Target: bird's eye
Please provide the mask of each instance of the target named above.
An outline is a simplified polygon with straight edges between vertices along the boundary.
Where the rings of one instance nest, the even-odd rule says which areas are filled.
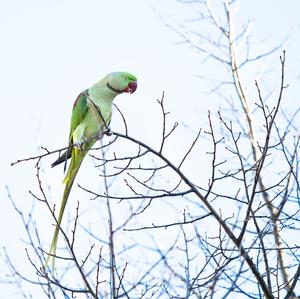
[[[128,78],[129,77],[125,75],[124,77],[123,75],[124,80],[127,80]]]

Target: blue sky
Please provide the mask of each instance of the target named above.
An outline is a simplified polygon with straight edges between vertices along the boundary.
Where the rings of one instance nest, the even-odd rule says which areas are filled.
[[[124,112],[132,135],[154,145],[157,141],[153,134],[160,124],[160,117],[156,101],[165,90],[167,107],[172,112],[171,119],[182,122],[194,128],[206,125],[207,110],[211,109],[216,111],[220,105],[220,100],[211,94],[204,93],[208,86],[197,75],[213,77],[216,70],[204,64],[200,55],[188,46],[180,43],[180,37],[166,26],[160,18],[171,24],[179,23],[191,17],[190,7],[181,5],[174,0],[158,1],[131,0],[127,1],[116,0],[106,1],[90,0],[86,1],[72,0],[53,1],[39,0],[11,0],[0,3],[0,34],[1,38],[0,57],[0,82],[2,110],[1,122],[2,132],[1,160],[0,237],[1,243],[20,263],[25,256],[18,251],[23,249],[22,236],[24,232],[19,219],[7,199],[5,184],[9,187],[12,195],[19,207],[27,211],[32,206],[32,199],[28,194],[28,189],[36,189],[34,164],[30,162],[11,167],[9,162],[36,154],[40,145],[52,150],[66,145],[69,128],[69,120],[73,103],[78,93],[85,89],[111,71],[124,70],[134,73],[139,79],[138,91],[133,95],[122,95],[115,102]],[[253,55],[269,50],[282,43],[287,52],[287,80],[290,85],[286,109],[292,110],[299,106],[300,58],[300,24],[299,17],[300,1],[243,0],[237,7],[236,18],[237,28],[248,19],[252,22]],[[279,50],[259,65],[260,71],[268,71],[265,76],[266,86],[271,90],[279,81]],[[61,169],[49,169],[52,157],[44,161],[47,180],[53,198],[60,197],[62,174]],[[0,285],[3,298],[19,298],[11,286]],[[251,69],[245,79],[250,84],[254,82],[257,69]],[[92,163],[87,161],[80,177],[84,178]],[[121,122],[116,118],[112,123],[112,129],[118,131]],[[0,279],[5,275],[5,268],[0,260]],[[179,139],[173,142],[179,149],[183,146]],[[176,154],[170,153],[170,157],[176,159]],[[45,222],[46,231],[49,223]]]

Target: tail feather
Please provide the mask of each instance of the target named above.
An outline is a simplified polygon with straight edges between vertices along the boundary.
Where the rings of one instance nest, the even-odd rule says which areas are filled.
[[[58,157],[58,159],[51,164],[51,167],[54,167],[60,164],[61,163],[65,162],[70,158],[71,158],[72,151],[71,149],[67,149],[63,154]]]
[[[74,181],[78,171],[84,158],[86,154],[86,151],[82,151],[79,149],[73,148],[71,162],[66,175],[64,179],[65,187],[57,221],[49,252],[45,265],[45,270],[51,261],[51,268],[54,272],[55,264],[55,260],[57,245],[58,237],[62,221],[63,215],[69,195]]]

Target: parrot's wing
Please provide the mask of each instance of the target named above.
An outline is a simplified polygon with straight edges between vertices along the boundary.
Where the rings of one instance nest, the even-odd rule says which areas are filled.
[[[77,98],[74,104],[72,112],[70,130],[69,139],[69,143],[72,143],[72,136],[74,132],[77,127],[82,121],[84,118],[84,117],[88,110],[87,97],[87,96],[86,92],[82,92]]]
[[[73,133],[77,127],[83,120],[86,113],[88,109],[87,98],[88,98],[87,91],[80,93],[76,100],[74,104],[72,112],[70,129],[69,140],[69,147],[63,154],[59,156],[57,160],[53,163],[50,165],[53,167],[63,162],[65,162],[64,169],[65,172],[66,168],[67,161],[71,156],[73,140],[72,135],[73,137]]]

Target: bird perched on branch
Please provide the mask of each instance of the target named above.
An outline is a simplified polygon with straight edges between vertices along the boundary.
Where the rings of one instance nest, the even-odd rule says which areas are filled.
[[[67,173],[64,179],[65,188],[62,199],[56,226],[48,255],[45,266],[45,270],[52,259],[52,270],[54,270],[54,264],[58,238],[60,227],[67,200],[75,178],[77,173],[84,158],[88,151],[98,139],[101,139],[105,133],[109,132],[109,126],[112,114],[112,102],[117,95],[124,93],[133,93],[137,88],[137,78],[133,75],[127,72],[113,72],[104,77],[104,78],[80,94],[75,101],[72,112],[69,139],[69,148],[51,165],[53,167],[61,163],[65,163],[64,169],[66,169],[66,162],[71,157],[71,161]]]

